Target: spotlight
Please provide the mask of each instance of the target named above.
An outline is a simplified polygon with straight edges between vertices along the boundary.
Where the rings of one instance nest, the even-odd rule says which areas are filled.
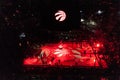
[[[96,47],[100,47],[100,44],[98,43],[97,42]]]
[[[84,22],[86,20],[82,19],[81,18],[81,22]]]
[[[98,10],[97,14],[102,14],[103,12],[104,11]]]

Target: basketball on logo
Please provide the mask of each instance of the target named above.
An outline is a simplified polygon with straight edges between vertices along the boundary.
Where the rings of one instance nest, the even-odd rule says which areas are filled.
[[[66,13],[64,11],[60,10],[57,10],[59,11],[55,13],[55,18],[57,21],[61,21],[60,22],[65,20],[66,18]]]

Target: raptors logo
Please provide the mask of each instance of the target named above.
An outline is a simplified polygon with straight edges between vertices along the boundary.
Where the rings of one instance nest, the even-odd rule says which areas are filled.
[[[62,20],[63,22],[66,18],[66,13],[64,11],[60,10],[57,10],[59,11],[55,13],[55,19],[61,22]]]

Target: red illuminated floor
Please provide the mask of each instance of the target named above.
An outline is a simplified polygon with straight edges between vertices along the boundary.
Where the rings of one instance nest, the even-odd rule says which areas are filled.
[[[61,66],[59,65],[66,66],[79,66],[94,67],[100,67],[107,68],[107,65],[105,61],[101,59],[99,59],[99,56],[103,56],[98,54],[97,53],[101,47],[102,47],[101,44],[96,43],[96,44],[91,47],[88,43],[84,42],[86,43],[82,43],[82,45],[78,43],[72,43],[68,42],[66,43],[52,44],[48,44],[44,46],[43,46],[39,49],[42,50],[37,52],[39,52],[38,56],[30,57],[25,58],[24,63],[24,65],[38,65],[36,66],[42,65],[57,66],[55,65]],[[95,46],[94,48],[96,52],[96,53],[94,53],[93,46]]]

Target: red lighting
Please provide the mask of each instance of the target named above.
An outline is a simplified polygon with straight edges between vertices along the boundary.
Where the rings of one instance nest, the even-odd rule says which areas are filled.
[[[102,77],[101,80],[109,80],[106,78]]]
[[[30,64],[28,65],[33,64],[34,64],[39,60],[36,58],[27,58],[24,62],[24,64]]]
[[[100,44],[98,43],[97,42],[96,47],[100,47]]]
[[[94,59],[94,62],[96,62],[96,59]]]
[[[58,57],[60,57],[64,54],[59,54]]]
[[[73,65],[71,66],[90,66],[90,67],[94,66],[98,67],[100,66],[98,62],[99,59],[97,59],[95,58],[101,55],[97,54],[99,55],[96,54],[96,57],[92,50],[92,48],[89,44],[85,42],[86,43],[82,43],[85,44],[81,46],[83,47],[78,46],[79,43],[66,42],[62,44],[48,44],[44,46],[41,47],[42,51],[41,49],[41,53],[38,49],[38,54],[39,52],[38,56],[32,58],[30,57],[25,59],[24,61],[24,65],[44,65],[44,64],[48,65],[52,65],[52,66],[57,64],[58,65],[69,66]],[[99,47],[101,47],[101,44],[99,43],[95,43],[96,50],[99,50]],[[106,62],[103,60],[101,60],[102,63],[100,64],[104,65],[102,66],[106,68],[107,66]]]
[[[64,47],[61,45],[57,46],[61,49]]]

